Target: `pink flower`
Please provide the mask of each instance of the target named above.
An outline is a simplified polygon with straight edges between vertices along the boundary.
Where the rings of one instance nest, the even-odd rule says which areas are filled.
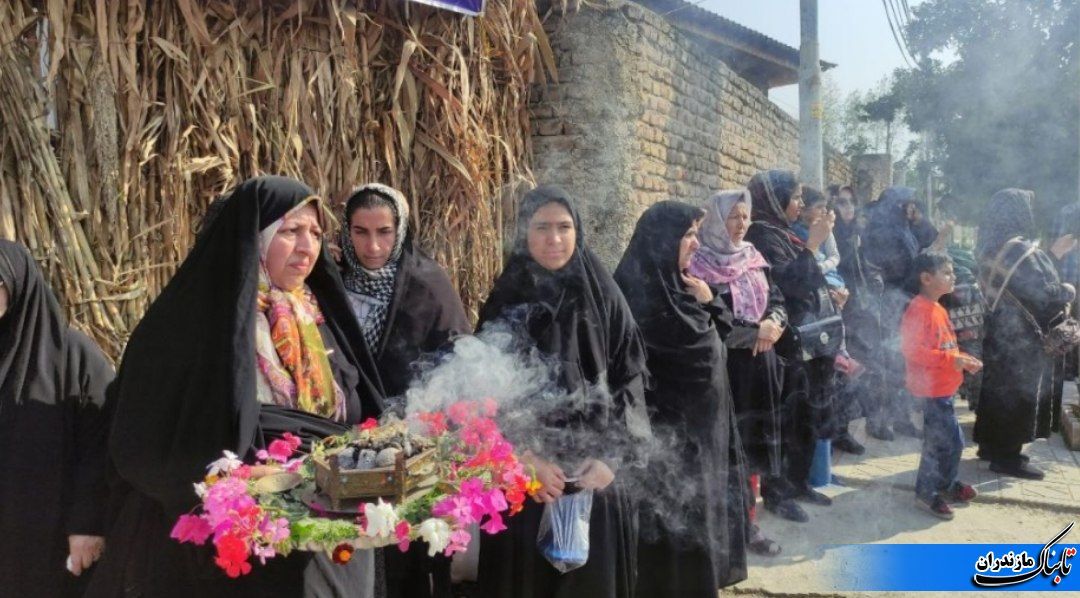
[[[268,450],[269,456],[276,461],[281,462],[287,461],[294,451],[292,444],[288,441],[283,439],[275,439],[270,444]]]
[[[495,489],[490,491],[485,494],[482,500],[484,508],[487,514],[493,515],[507,509],[508,505],[504,495],[500,490]]]
[[[475,417],[476,407],[475,403],[468,401],[459,401],[449,406],[446,411],[452,422],[458,425],[464,425],[474,417]]]
[[[193,543],[197,545],[203,545],[212,533],[212,529],[208,522],[199,516],[185,514],[180,517],[171,532],[170,537],[182,543]]]
[[[259,558],[261,564],[265,565],[267,559],[275,557],[277,553],[273,546],[255,546],[252,550],[252,554]]]
[[[277,544],[289,538],[290,534],[290,527],[288,519],[284,518],[273,519],[268,516],[262,520],[259,530],[268,543],[273,544]]]
[[[301,446],[302,442],[300,438],[296,436],[289,432],[285,432],[281,438],[295,451]]]
[[[431,512],[434,517],[443,517],[450,516],[460,525],[469,525],[477,520],[473,513],[473,499],[462,495],[453,495],[445,498],[434,505]]]
[[[471,534],[467,531],[463,529],[457,529],[450,534],[450,541],[444,552],[444,556],[451,556],[457,552],[463,552],[467,550],[468,545],[471,540]]]
[[[493,514],[490,514],[489,519],[479,527],[489,534],[495,534],[506,529],[501,515],[497,513]]]
[[[410,527],[408,522],[402,519],[395,528],[395,536],[398,541],[398,547],[401,552],[407,552],[410,544],[409,533],[410,535]]]

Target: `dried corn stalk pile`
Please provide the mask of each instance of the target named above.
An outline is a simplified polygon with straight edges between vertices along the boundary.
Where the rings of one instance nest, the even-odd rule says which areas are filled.
[[[379,181],[402,189],[414,204],[414,226],[419,244],[447,265],[469,308],[473,310],[501,264],[502,203],[508,191],[529,178],[526,95],[530,81],[553,71],[551,54],[532,0],[489,0],[485,17],[473,19],[401,1],[298,0],[294,1],[142,0],[15,0],[0,5],[0,237],[24,241],[43,265],[74,322],[92,334],[113,358],[118,356],[131,329],[189,250],[199,219],[212,199],[242,179],[258,173],[293,174],[338,203],[355,183]]]

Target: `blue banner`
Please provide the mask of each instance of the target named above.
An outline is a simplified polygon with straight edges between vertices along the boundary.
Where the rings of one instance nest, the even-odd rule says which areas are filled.
[[[483,14],[485,6],[485,0],[412,0],[412,1],[433,6],[452,11],[472,16],[478,16]]]
[[[835,590],[844,591],[1080,591],[1080,575],[1069,577],[1077,550],[1076,545],[1062,542],[1071,527],[1071,523],[1046,544],[1000,544],[986,545],[964,544],[887,544],[841,545],[829,550],[828,583]]]

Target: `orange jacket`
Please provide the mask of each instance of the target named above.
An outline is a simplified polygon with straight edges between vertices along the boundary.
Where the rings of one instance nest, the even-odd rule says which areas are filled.
[[[916,397],[932,398],[941,397],[950,397],[956,393],[963,381],[963,372],[955,368],[955,360],[960,354],[955,333],[945,309],[939,304],[918,294],[910,303],[903,317],[901,325],[901,347],[906,363],[906,385],[909,392]]]

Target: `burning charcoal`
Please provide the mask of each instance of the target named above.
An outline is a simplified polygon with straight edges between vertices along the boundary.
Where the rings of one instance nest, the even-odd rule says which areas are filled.
[[[375,460],[375,465],[379,467],[392,467],[395,463],[396,457],[400,450],[399,448],[387,447],[379,452]]]
[[[376,466],[377,460],[377,455],[375,451],[370,449],[364,449],[360,451],[357,461],[356,468],[360,470],[367,470],[372,469]]]

